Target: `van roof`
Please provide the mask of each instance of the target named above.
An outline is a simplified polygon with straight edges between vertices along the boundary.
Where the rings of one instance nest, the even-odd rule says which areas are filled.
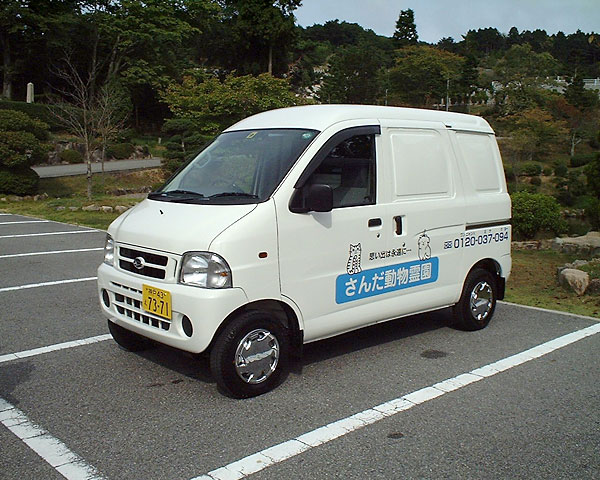
[[[454,130],[464,130],[490,133],[494,133],[486,120],[477,116],[443,111],[398,107],[361,105],[308,105],[271,110],[251,116],[229,127],[226,131],[271,128],[302,128],[322,131],[336,123],[351,120],[364,119],[370,122],[384,120],[421,121],[439,122]]]

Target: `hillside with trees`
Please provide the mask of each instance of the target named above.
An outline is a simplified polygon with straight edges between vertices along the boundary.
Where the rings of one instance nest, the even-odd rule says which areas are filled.
[[[335,20],[305,28],[296,25],[294,14],[302,0],[34,0],[5,0],[0,7],[0,34],[2,93],[0,108],[9,110],[10,119],[22,112],[47,125],[53,135],[72,135],[85,145],[80,156],[89,163],[115,146],[130,143],[132,137],[147,134],[162,137],[169,170],[194,154],[209,137],[242,117],[268,109],[313,102],[393,105],[445,109],[483,115],[498,133],[511,192],[551,194],[563,206],[587,211],[587,221],[598,228],[600,209],[597,185],[600,118],[600,79],[595,86],[586,80],[600,78],[600,36],[593,32],[547,34],[544,30],[520,31],[514,27],[505,33],[491,27],[466,31],[460,39],[443,38],[433,45],[418,40],[418,20],[411,9],[399,11],[394,35],[387,38],[353,23]],[[22,142],[33,142],[32,133],[24,129],[20,133],[9,131],[0,140],[0,151],[18,149],[13,138],[20,135]],[[31,158],[19,162],[21,172],[27,171],[27,189],[34,190],[36,182],[30,176]],[[25,105],[26,87],[31,81],[35,86],[35,103]],[[36,136],[36,158],[48,139]],[[0,166],[7,172],[6,160]]]

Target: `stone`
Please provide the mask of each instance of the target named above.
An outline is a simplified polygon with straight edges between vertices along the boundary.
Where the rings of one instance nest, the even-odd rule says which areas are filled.
[[[9,201],[8,200],[6,197],[2,197],[1,199],[0,197],[0,201],[5,202]]]
[[[13,202],[19,202],[23,201],[23,198],[20,196],[9,196],[9,200]]]
[[[559,279],[559,283],[563,286],[567,286],[573,290],[579,296],[584,294],[590,282],[589,274],[580,270],[570,268],[566,268],[560,272]]]
[[[600,279],[592,279],[589,285],[586,290],[586,294],[599,295],[600,295]]]
[[[91,205],[90,205],[82,207],[82,210],[85,211],[100,211],[101,209],[101,207],[94,204],[93,204]]]
[[[28,201],[32,201],[33,199],[33,197],[29,195],[26,195],[24,198],[24,200]]]
[[[108,213],[112,213],[113,211],[113,207],[109,206],[102,206],[101,209],[103,212]]]
[[[42,198],[41,197],[40,195],[36,195],[33,197],[33,201],[37,202],[38,201]]]
[[[62,211],[66,210],[66,207],[64,206],[59,206],[55,209],[58,211]]]
[[[79,209],[79,207],[72,206],[68,208],[70,209],[68,210],[73,211],[78,211]]]
[[[130,208],[125,206],[119,205],[118,204],[115,208],[115,211],[119,213],[122,213],[128,210]]]

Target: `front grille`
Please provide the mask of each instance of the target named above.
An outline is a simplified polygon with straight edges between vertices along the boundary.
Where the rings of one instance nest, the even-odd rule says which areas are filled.
[[[140,275],[163,280],[166,278],[166,269],[169,259],[167,256],[140,250],[123,247],[119,247],[119,267],[124,270]],[[141,262],[140,268],[137,268],[133,261],[140,258]]]
[[[141,301],[124,294],[114,292],[114,304],[116,309],[119,314],[153,327],[167,331],[170,329],[171,323],[169,320],[149,314],[143,310]],[[139,290],[117,284],[113,282],[115,286],[137,293],[140,295],[143,293]]]

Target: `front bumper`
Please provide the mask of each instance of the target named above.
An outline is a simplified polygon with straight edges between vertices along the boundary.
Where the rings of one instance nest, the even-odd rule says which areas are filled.
[[[120,271],[103,263],[98,269],[98,293],[103,314],[114,323],[150,339],[188,352],[199,353],[207,349],[220,325],[227,316],[248,302],[245,292],[240,288],[216,289],[205,289],[142,277]],[[142,308],[142,284],[150,285],[170,292],[172,300],[172,320],[168,320],[145,312]],[[182,321],[184,316],[188,317],[194,329],[190,337],[184,330]]]

